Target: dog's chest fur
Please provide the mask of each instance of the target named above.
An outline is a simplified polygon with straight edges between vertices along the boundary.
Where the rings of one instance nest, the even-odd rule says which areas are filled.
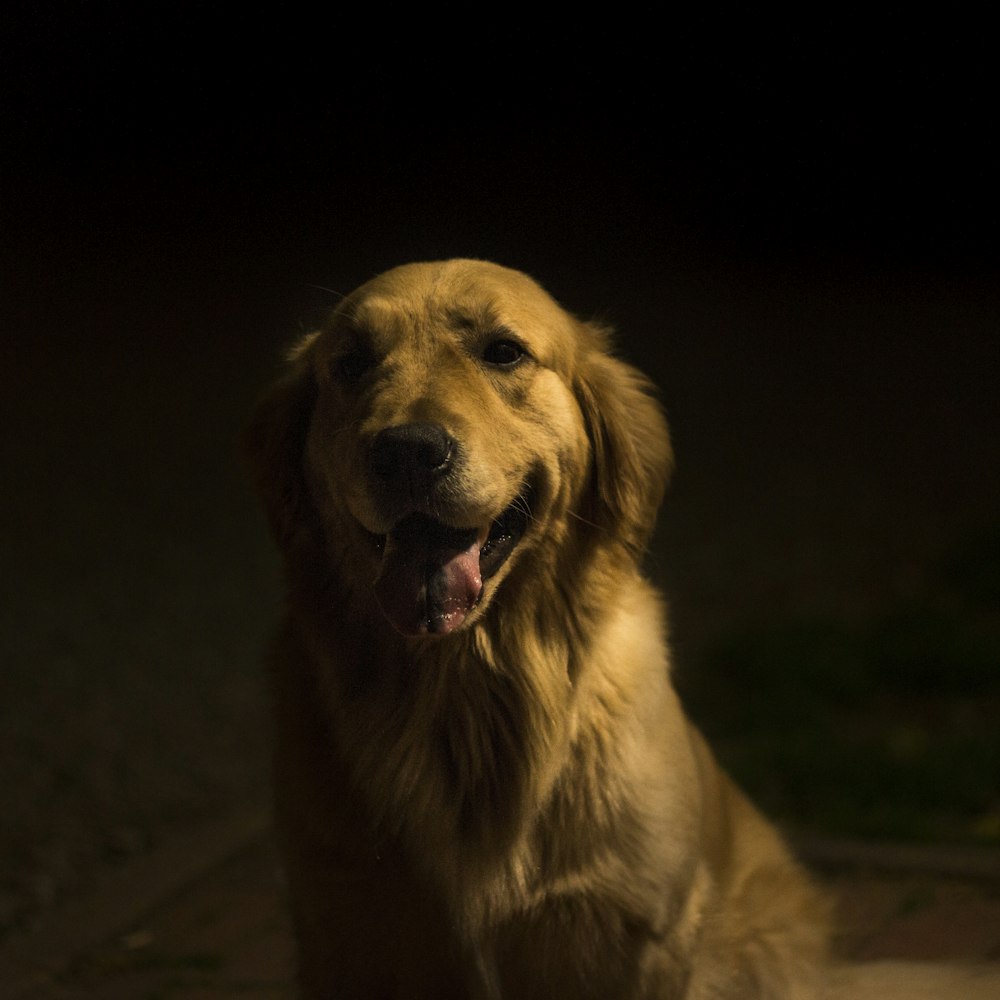
[[[570,659],[580,637],[571,642],[554,624],[568,620],[553,594],[547,608],[505,617],[499,608],[484,623],[448,642],[407,642],[387,632],[331,648],[326,630],[315,646],[334,730],[330,736],[370,809],[375,830],[402,843],[421,873],[447,896],[458,922],[468,926],[496,923],[584,871],[603,868],[610,891],[649,897],[634,901],[637,912],[669,908],[661,852],[652,842],[675,843],[679,818],[650,814],[650,804],[662,798],[644,793],[663,778],[659,750],[651,754],[642,705],[653,717],[659,700],[670,696],[664,650],[658,634],[632,627],[625,590],[586,623],[588,657],[584,670]],[[611,656],[647,663],[642,676],[610,684],[600,666],[602,647]],[[637,577],[632,601],[642,605],[641,620],[648,620],[652,596]],[[659,869],[646,886],[636,875],[653,860]],[[678,760],[679,775],[691,764]]]

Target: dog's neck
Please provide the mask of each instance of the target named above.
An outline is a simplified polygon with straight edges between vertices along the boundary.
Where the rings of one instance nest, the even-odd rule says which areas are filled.
[[[507,850],[528,802],[543,797],[554,776],[538,773],[534,762],[551,761],[569,740],[563,729],[572,692],[569,645],[560,634],[540,635],[539,624],[515,608],[497,605],[462,631],[442,638],[404,639],[381,622],[364,623],[327,611],[314,637],[345,758],[356,761],[358,787],[375,790],[370,799],[385,804],[386,813],[378,820],[393,832],[405,835],[408,827],[426,844],[428,835],[452,852],[461,845],[486,853]],[[549,704],[557,691],[560,704]]]

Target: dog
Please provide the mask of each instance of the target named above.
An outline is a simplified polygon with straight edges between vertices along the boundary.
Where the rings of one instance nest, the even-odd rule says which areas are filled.
[[[824,997],[829,906],[772,827],[720,769],[686,716],[672,686],[663,601],[639,569],[673,461],[666,421],[648,379],[613,354],[608,330],[573,317],[525,274],[483,261],[451,260],[401,266],[373,279],[342,300],[325,324],[294,347],[284,374],[258,405],[247,437],[251,466],[286,567],[287,609],[272,655],[275,811],[296,936],[301,995],[310,998],[548,998],[738,1000]]]

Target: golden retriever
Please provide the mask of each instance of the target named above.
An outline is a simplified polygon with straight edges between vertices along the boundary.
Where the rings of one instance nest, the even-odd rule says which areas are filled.
[[[724,775],[683,713],[672,685],[662,602],[639,569],[672,462],[667,426],[646,378],[611,354],[607,331],[569,315],[528,276],[490,263],[454,260],[400,266],[345,297],[325,325],[295,347],[286,373],[260,403],[247,438],[257,483],[285,560],[289,597],[273,661],[276,811],[297,936],[301,995],[312,998],[555,998],[683,998],[690,1000],[812,997],[818,995],[826,942],[826,906],[772,828]]]

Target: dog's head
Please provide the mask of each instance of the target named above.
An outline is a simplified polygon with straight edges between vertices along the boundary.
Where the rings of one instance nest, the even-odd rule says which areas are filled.
[[[568,315],[528,276],[484,261],[455,260],[402,266],[375,278],[344,299],[321,330],[306,337],[293,352],[289,371],[260,403],[248,436],[252,462],[276,537],[286,550],[321,545],[358,600],[377,606],[403,635],[446,634],[485,613],[495,592],[518,566],[531,573],[531,553],[550,561],[582,535],[637,556],[648,541],[671,461],[666,425],[642,375],[609,354],[605,332]]]

